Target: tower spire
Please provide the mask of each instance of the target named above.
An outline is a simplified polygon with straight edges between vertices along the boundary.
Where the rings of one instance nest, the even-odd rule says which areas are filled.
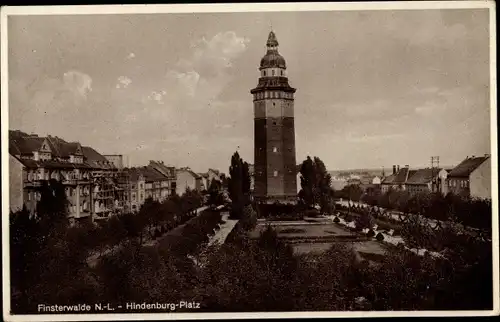
[[[267,44],[266,42],[267,47],[272,48],[270,49],[275,49],[279,44],[277,40],[277,38],[274,32],[274,31],[271,30],[268,37]]]

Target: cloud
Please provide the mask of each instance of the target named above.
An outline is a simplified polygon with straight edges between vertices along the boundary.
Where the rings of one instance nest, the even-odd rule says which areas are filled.
[[[36,78],[30,82],[23,80],[13,80],[9,82],[9,109],[16,112],[10,113],[10,124],[11,128],[27,129],[36,133],[44,134],[55,130],[54,120],[68,124],[82,120],[89,116],[89,97],[92,90],[92,77],[85,73],[77,70],[69,70],[61,75],[59,78],[41,77]]]
[[[218,33],[209,39],[203,38],[191,43],[192,54],[186,58],[179,59],[173,68],[169,69],[165,75],[163,87],[160,89],[156,89],[147,95],[146,100],[168,103],[177,108],[199,109],[215,103],[218,97],[227,85],[231,82],[232,78],[230,73],[234,60],[241,56],[247,49],[249,39],[243,37],[237,36],[235,32],[230,31]],[[163,93],[160,100],[158,93]],[[169,93],[168,98],[165,93]]]
[[[127,88],[132,82],[132,81],[129,77],[125,76],[119,76],[117,80],[116,88],[118,89],[123,88]]]
[[[79,71],[71,70],[63,74],[63,85],[65,89],[73,92],[79,95],[84,98],[86,98],[87,94],[92,91],[92,78],[88,75]]]

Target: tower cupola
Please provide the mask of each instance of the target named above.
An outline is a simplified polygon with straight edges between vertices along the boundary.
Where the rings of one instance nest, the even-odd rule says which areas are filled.
[[[267,46],[267,51],[265,56],[261,59],[260,66],[260,70],[270,68],[279,68],[286,69],[286,62],[284,58],[279,54],[278,49],[279,44],[275,34],[272,30],[269,34],[268,39],[266,44]]]

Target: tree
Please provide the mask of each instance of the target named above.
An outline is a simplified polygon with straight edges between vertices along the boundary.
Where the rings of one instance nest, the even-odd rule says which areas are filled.
[[[236,151],[231,158],[231,164],[229,170],[229,174],[230,176],[228,181],[229,195],[231,199],[232,203],[231,216],[237,218],[241,216],[242,212],[244,206],[249,203],[250,180],[249,167],[247,163],[243,161]]]
[[[299,198],[302,204],[308,207],[312,207],[319,205],[322,213],[329,213],[332,209],[332,205],[334,195],[331,186],[331,176],[327,171],[323,161],[318,157],[314,157],[313,159],[309,156],[303,161],[300,170],[301,189],[299,193]]]
[[[404,240],[406,245],[417,250],[424,249],[434,250],[436,247],[436,239],[433,230],[429,226],[426,220],[420,216],[416,215],[409,215],[404,223],[403,223],[401,231],[401,235]]]
[[[299,197],[302,203],[309,207],[313,207],[315,204],[316,187],[315,185],[316,179],[314,162],[308,155],[306,159],[302,164],[300,170],[300,175],[301,189],[299,193]]]
[[[68,217],[68,209],[69,203],[66,194],[66,188],[61,182],[52,179],[48,181],[43,181],[39,190],[40,198],[36,206],[36,216],[40,219],[41,229],[46,233],[52,233],[57,234],[57,231],[65,229],[69,224]]]
[[[213,206],[220,205],[224,203],[224,198],[222,192],[222,183],[214,178],[210,183],[208,190],[209,196],[208,200],[208,204],[212,205]]]
[[[320,206],[321,212],[325,214],[330,212],[332,208],[333,196],[333,190],[331,187],[331,175],[327,171],[326,167],[323,162],[319,157],[314,157],[315,172],[316,180],[315,198]]]

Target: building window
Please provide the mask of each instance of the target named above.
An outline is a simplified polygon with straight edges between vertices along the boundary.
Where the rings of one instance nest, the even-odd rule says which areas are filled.
[[[283,70],[281,70],[281,76],[283,76]]]
[[[275,170],[273,174],[275,178],[276,177],[278,176],[278,171]]]
[[[266,71],[263,71],[263,76],[266,76]]]
[[[276,105],[274,101],[273,104],[274,107]]]
[[[272,76],[275,76],[275,70],[272,70]]]

